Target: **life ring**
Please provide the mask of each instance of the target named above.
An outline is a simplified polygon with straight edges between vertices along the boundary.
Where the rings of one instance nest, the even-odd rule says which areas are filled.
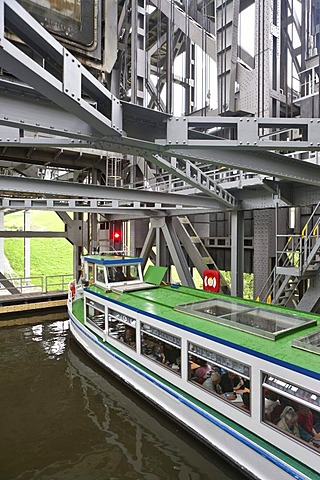
[[[75,283],[73,280],[71,283],[70,281],[69,288],[70,294],[72,299],[74,299],[76,291],[75,284]]]

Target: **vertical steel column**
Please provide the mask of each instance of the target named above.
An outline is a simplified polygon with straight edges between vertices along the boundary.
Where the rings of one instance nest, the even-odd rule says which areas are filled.
[[[88,224],[90,229],[89,242],[89,249],[90,253],[94,251],[96,251],[98,243],[97,241],[98,233],[97,234],[98,226],[98,214],[96,213],[89,213],[88,216]],[[91,184],[96,185],[98,182],[97,177],[98,179],[97,173],[98,173],[96,169],[92,169],[92,173]]]
[[[266,281],[274,265],[275,259],[275,211],[273,210],[256,210],[253,217],[254,225],[253,243],[254,249],[254,299],[258,296],[263,289]]]
[[[146,106],[146,88],[147,78],[146,55],[146,26],[147,4],[147,0],[132,0],[131,25],[132,28],[131,33],[131,102],[135,103],[142,106]],[[138,222],[130,222],[129,232],[130,240],[130,253],[134,255],[136,254],[135,238],[139,227]],[[137,156],[131,157],[130,182],[134,186],[136,179],[136,172],[138,161]]]
[[[275,117],[280,116],[280,35],[281,26],[280,5],[281,0],[261,0],[256,3],[255,37],[256,81],[258,89],[258,94],[257,115],[261,117]]]
[[[188,115],[194,111],[195,107],[195,68],[196,64],[195,55],[195,44],[188,38],[189,26],[189,19],[190,1],[188,0],[185,5],[186,15],[186,35],[184,35],[185,49],[185,59],[186,57],[185,66],[185,103],[184,114]]]
[[[4,243],[4,238],[2,237],[0,237],[0,273],[1,271],[4,275],[5,273],[5,262]],[[3,230],[4,230],[4,210],[0,211],[0,231]]]
[[[24,237],[24,277],[29,279],[30,275],[30,238],[28,237]],[[30,231],[30,211],[25,209],[24,214],[24,231]]]
[[[231,211],[231,239],[232,237],[231,246],[231,295],[243,297],[243,284],[244,262],[244,215],[243,211]]]
[[[216,0],[216,23],[217,27],[216,31],[217,39],[217,62],[218,84],[218,108],[219,114],[223,114],[236,111],[236,75],[238,52],[238,29],[239,7],[239,0]]]
[[[145,37],[146,33],[146,0],[132,0],[132,11],[131,24],[132,28],[131,37],[131,101],[144,107],[146,102],[145,96],[146,86],[146,41]]]

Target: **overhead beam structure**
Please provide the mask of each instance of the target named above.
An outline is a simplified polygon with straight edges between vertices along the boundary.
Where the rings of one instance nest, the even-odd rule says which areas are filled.
[[[32,102],[24,101],[22,113],[11,114],[10,97],[0,108],[0,124],[12,128],[13,135],[2,139],[2,143],[9,146],[23,144],[30,146],[73,146],[89,138],[90,147],[146,157],[151,155],[174,156],[198,162],[202,161],[215,163],[219,162],[245,170],[267,173],[278,177],[315,185],[320,182],[320,167],[289,158],[284,155],[266,154],[266,150],[281,150],[287,152],[291,150],[320,150],[320,119],[284,118],[246,118],[174,117],[164,118],[158,138],[150,142],[149,131],[146,138],[141,129],[141,138],[130,138],[123,129],[124,122],[121,102],[91,74],[85,69],[73,55],[64,48],[43,28],[14,0],[1,0],[0,23],[0,62],[1,66],[36,90],[56,105],[54,110],[55,114],[46,119],[41,115],[36,120]],[[25,54],[5,36],[5,26],[38,53],[46,56],[47,62],[43,67]],[[38,138],[23,136],[25,124],[26,130],[51,132],[51,138]],[[290,135],[293,130],[300,132],[298,140],[291,140]],[[56,76],[49,72],[44,66],[52,64],[56,71]],[[66,126],[72,115],[74,119],[74,128]],[[60,116],[63,129],[59,126],[60,120],[57,106],[65,112]],[[159,113],[150,111],[149,117]],[[13,99],[13,107],[18,102]],[[130,124],[126,128],[130,132]]]
[[[0,190],[3,192],[16,192],[33,194],[37,194],[41,191],[44,194],[57,197],[60,196],[64,198],[73,197],[77,198],[82,197],[94,199],[121,200],[126,201],[130,203],[134,201],[154,204],[159,204],[159,206],[174,206],[180,208],[184,205],[190,208],[201,207],[214,210],[221,208],[219,203],[210,198],[201,196],[193,196],[163,193],[159,192],[110,187],[94,185],[79,184],[68,182],[51,181],[29,178],[8,176],[0,175]]]

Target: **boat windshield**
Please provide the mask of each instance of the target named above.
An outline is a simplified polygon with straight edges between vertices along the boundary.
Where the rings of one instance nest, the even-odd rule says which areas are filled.
[[[273,340],[289,332],[308,326],[317,324],[316,320],[310,319],[294,313],[288,314],[272,310],[266,307],[252,305],[225,299],[214,298],[206,301],[202,301],[190,304],[179,305],[175,309],[207,320],[226,325],[264,337]]]
[[[128,282],[133,281],[138,279],[139,277],[137,265],[124,265],[120,266],[114,266],[106,267],[107,277],[107,283],[109,284],[123,282]]]

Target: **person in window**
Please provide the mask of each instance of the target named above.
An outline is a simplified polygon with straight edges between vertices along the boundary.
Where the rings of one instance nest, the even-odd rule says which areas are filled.
[[[296,413],[293,408],[294,407],[288,406],[287,405],[283,411],[280,416],[280,420],[277,424],[278,427],[282,430],[295,436],[301,439],[298,424],[298,417]]]
[[[116,282],[120,282],[126,280],[126,278],[122,270],[122,267],[118,266],[117,268],[116,266],[115,281]]]
[[[194,380],[198,382],[199,383],[203,383],[203,382],[205,379],[206,375],[208,375],[212,369],[213,368],[209,365],[208,364],[206,360],[200,359],[199,361],[200,367],[197,368],[194,373]]]
[[[202,386],[207,389],[211,391],[213,391],[220,395],[221,394],[223,393],[220,384],[221,377],[219,373],[216,371],[212,371],[209,378],[208,378],[203,382]]]
[[[165,358],[163,346],[162,344],[157,344],[156,346],[155,344],[153,351],[154,359],[159,362],[161,363],[165,363]]]
[[[278,406],[280,406],[279,396],[276,392],[269,390],[265,390],[265,397],[264,401],[265,405],[265,418],[270,421],[271,419],[271,415],[274,409]]]
[[[250,412],[250,402],[251,404],[250,398],[250,394],[249,392],[245,392],[242,394],[243,404],[243,408],[248,411]]]
[[[135,332],[135,330],[131,327],[126,325],[124,333],[120,338],[121,341],[134,348],[136,347]]]
[[[168,365],[175,364],[178,357],[180,357],[180,351],[176,348],[171,345],[172,344],[164,343],[164,350],[163,348],[165,359],[165,364]]]
[[[307,441],[314,439],[319,440],[320,436],[319,432],[320,430],[320,425],[314,425],[313,416],[312,411],[307,406],[299,404],[297,414],[298,418],[298,422],[301,438]]]
[[[234,390],[240,389],[243,385],[243,381],[239,376],[234,373],[230,371],[224,373],[221,378],[220,384],[223,393],[227,392],[231,392]]]

